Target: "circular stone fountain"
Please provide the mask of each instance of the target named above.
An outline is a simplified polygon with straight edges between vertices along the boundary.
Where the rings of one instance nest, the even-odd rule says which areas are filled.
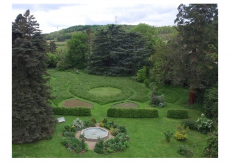
[[[102,138],[103,139],[107,139],[109,134],[108,135],[108,131],[107,130],[100,127],[88,127],[90,128],[83,129],[81,133],[82,134],[83,134],[85,139],[88,141],[97,141],[98,137]]]

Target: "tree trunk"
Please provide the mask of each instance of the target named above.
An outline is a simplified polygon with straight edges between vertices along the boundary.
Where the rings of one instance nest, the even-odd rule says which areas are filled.
[[[193,87],[190,87],[190,91],[189,100],[189,104],[192,105],[196,103],[196,99],[195,90]]]

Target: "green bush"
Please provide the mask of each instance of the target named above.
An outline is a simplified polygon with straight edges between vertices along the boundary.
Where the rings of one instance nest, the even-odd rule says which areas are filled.
[[[94,118],[92,118],[91,121],[95,123],[96,123],[96,119]]]
[[[196,129],[195,125],[195,121],[191,119],[186,119],[182,121],[182,125],[186,128],[187,127],[189,127],[189,129]]]
[[[118,133],[118,128],[112,128],[111,134],[114,136],[116,136]]]
[[[173,109],[168,109],[167,112],[167,118],[181,119],[185,119],[188,118],[188,111],[187,110]]]
[[[207,137],[207,142],[206,146],[204,150],[204,155],[205,157],[214,158],[218,158],[218,133],[213,132],[215,133],[210,134],[208,138]]]
[[[54,115],[63,115],[78,116],[91,116],[91,110],[90,108],[78,107],[71,108],[65,107],[53,107],[53,109],[52,109],[54,113]]]
[[[105,153],[104,152],[104,140],[102,138],[98,138],[96,145],[95,144],[94,152],[101,154]]]
[[[157,106],[164,107],[165,106],[164,95],[159,95],[159,96],[152,94],[150,97],[150,105],[153,106]]]
[[[145,86],[148,88],[150,87],[149,84],[150,86],[151,80],[148,78],[147,77],[144,81]]]
[[[167,142],[170,142],[171,136],[172,138],[173,133],[168,130],[169,131],[164,132],[165,137]]]
[[[213,121],[210,119],[206,118],[204,114],[201,114],[201,118],[198,118],[197,122],[196,120],[196,126],[199,132],[206,134],[212,131],[213,128],[214,130]]]
[[[193,156],[194,153],[192,148],[191,150],[187,145],[184,146],[180,146],[177,151],[177,153],[181,154],[182,155],[187,157],[188,158],[194,157]],[[195,147],[195,145],[193,145],[193,149]]]
[[[75,128],[75,129],[79,130],[83,128],[84,128],[84,122],[78,118],[76,118],[73,122],[73,124]]]
[[[126,128],[123,126],[119,126],[118,129],[119,133],[126,133]]]
[[[48,65],[48,67],[56,67],[57,61],[58,63],[58,59],[57,55],[54,54],[49,52],[48,54],[47,52],[48,60],[46,62]]]
[[[68,144],[69,140],[68,138],[64,137],[62,137],[61,142],[64,146],[65,145]]]
[[[124,108],[109,108],[107,111],[107,116],[110,117],[133,118],[157,118],[158,116],[158,110],[156,109],[140,109]]]
[[[187,140],[188,136],[189,128],[188,127],[184,128],[183,126],[179,125],[177,126],[177,130],[175,134],[175,138],[178,140],[182,140],[181,141]]]
[[[84,126],[87,127],[94,127],[94,122],[90,120],[86,120],[85,122],[84,120]]]
[[[139,82],[143,82],[146,78],[146,68],[144,65],[143,69],[138,70],[137,75],[136,81],[137,80]]]

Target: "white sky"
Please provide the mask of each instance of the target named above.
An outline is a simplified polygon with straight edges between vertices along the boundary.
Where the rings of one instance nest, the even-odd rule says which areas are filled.
[[[33,14],[38,22],[43,33],[49,33],[57,30],[57,26],[59,30],[65,28],[76,25],[104,25],[108,24],[115,23],[115,16],[117,16],[117,24],[121,24],[136,25],[140,23],[145,23],[151,25],[157,26],[174,25],[174,21],[178,12],[177,7],[181,4],[177,2],[170,2],[166,3],[157,1],[149,2],[144,2],[132,3],[129,1],[125,3],[105,3],[96,1],[99,3],[90,3],[84,2],[74,3],[67,5],[69,3],[63,4],[40,4],[36,3],[32,4],[22,4],[12,3],[12,21],[14,21],[16,17],[19,13],[24,14],[27,9]]]

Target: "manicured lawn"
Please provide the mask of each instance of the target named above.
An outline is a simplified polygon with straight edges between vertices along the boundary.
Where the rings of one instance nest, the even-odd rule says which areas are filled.
[[[159,87],[159,91],[165,95],[166,103],[166,107],[162,108],[157,108],[159,112],[159,118],[108,118],[109,121],[113,120],[119,125],[124,125],[130,138],[129,147],[125,151],[104,155],[98,154],[93,151],[89,151],[85,153],[76,154],[67,151],[67,150],[61,143],[61,135],[64,125],[68,124],[69,125],[77,118],[83,120],[94,118],[99,122],[102,119],[106,117],[107,109],[111,107],[113,104],[127,101],[131,101],[138,104],[138,109],[147,108],[152,108],[148,105],[149,99],[150,89],[147,89],[143,84],[132,81],[130,77],[112,77],[89,75],[82,72],[79,74],[75,74],[74,71],[70,70],[66,72],[60,72],[54,69],[49,69],[48,72],[51,76],[50,82],[48,84],[53,87],[52,94],[58,97],[51,102],[55,106],[59,106],[65,100],[72,98],[80,99],[94,104],[94,107],[92,111],[92,116],[88,117],[78,116],[64,116],[66,120],[64,123],[58,123],[52,140],[45,140],[28,144],[17,145],[15,144],[12,145],[12,157],[28,157],[73,158],[132,158],[158,158],[162,157],[164,158],[185,157],[177,154],[177,148],[182,145],[188,145],[191,149],[193,144],[197,144],[193,151],[198,152],[193,157],[201,157],[206,143],[206,135],[192,129],[188,134],[188,139],[185,141],[177,141],[173,136],[170,143],[166,142],[163,132],[169,130],[174,133],[176,132],[176,126],[182,122],[182,119],[172,119],[166,118],[166,113],[168,109],[176,108],[187,109],[189,112],[189,118],[197,120],[201,113],[198,109],[193,109],[188,107],[184,108],[183,104],[187,102],[188,94],[188,90],[180,87],[163,86]],[[101,88],[103,87],[110,87],[119,89],[121,92],[116,95],[108,95],[104,97],[96,96],[88,91],[94,88]],[[59,115],[55,115],[55,118],[62,117]],[[111,93],[109,91],[104,93]]]

